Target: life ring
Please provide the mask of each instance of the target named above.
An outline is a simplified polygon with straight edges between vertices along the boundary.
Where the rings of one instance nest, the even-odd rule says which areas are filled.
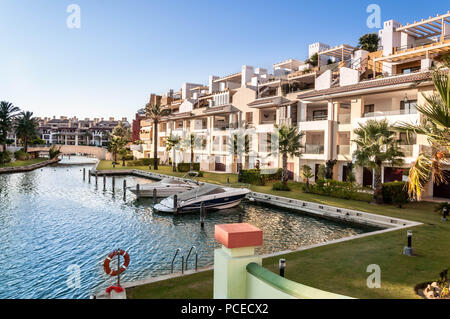
[[[116,276],[123,273],[127,268],[130,262],[130,258],[128,253],[126,251],[122,250],[118,251],[116,250],[108,255],[104,262],[104,269],[105,273],[111,276]],[[110,267],[110,263],[113,258],[117,256],[118,255],[124,256],[123,257],[125,261],[124,262],[124,263],[120,269],[121,270],[112,270]]]

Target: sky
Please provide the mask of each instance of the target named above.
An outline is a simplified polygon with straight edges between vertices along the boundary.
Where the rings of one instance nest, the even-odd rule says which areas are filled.
[[[331,1],[275,0],[271,1],[259,0],[222,1],[210,0],[177,1],[167,0],[0,0],[0,100],[6,100],[25,110],[32,111],[37,116],[59,116],[132,118],[137,110],[146,104],[151,93],[163,94],[172,88],[178,90],[184,82],[207,84],[209,75],[222,76],[238,72],[243,64],[271,69],[274,63],[293,58],[303,60],[307,58],[309,44],[319,41],[333,46],[344,43],[356,46],[361,35],[378,30],[367,26],[367,8],[371,3],[380,6],[381,22],[394,19],[403,24],[447,12],[450,8],[449,1],[403,1],[351,0]],[[66,12],[71,3],[80,7],[80,28],[68,28],[67,21],[72,12]]]

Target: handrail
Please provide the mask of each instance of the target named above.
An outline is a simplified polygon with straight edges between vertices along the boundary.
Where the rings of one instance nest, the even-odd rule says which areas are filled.
[[[174,267],[174,263],[176,258],[178,254],[181,250],[180,248],[177,248],[176,252],[171,263],[171,273],[173,273]]]
[[[186,264],[185,269],[186,270],[188,270],[188,261],[193,249],[195,249],[195,271],[197,271],[198,267],[198,250],[196,246],[192,246],[190,249],[185,261]]]

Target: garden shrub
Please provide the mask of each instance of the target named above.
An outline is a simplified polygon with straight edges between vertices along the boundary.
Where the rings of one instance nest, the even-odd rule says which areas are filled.
[[[251,169],[247,170],[240,170],[238,178],[238,182],[243,183],[245,183],[253,185],[264,186],[265,184],[265,179],[264,177],[258,169]]]
[[[408,188],[408,182],[395,181],[397,182],[384,183],[382,186],[382,190],[383,202],[386,204],[392,204],[397,205],[401,208],[402,205],[407,203],[409,199]]]
[[[14,152],[14,156],[16,160],[25,161],[25,160],[29,160],[31,159],[31,155],[22,150],[17,150],[19,151]]]
[[[177,171],[180,172],[189,172],[191,169],[191,164],[189,163],[178,163],[177,166]],[[200,171],[200,163],[194,163],[193,166],[193,170],[196,171]]]
[[[0,164],[8,163],[11,162],[11,152],[7,151],[5,152],[0,152]]]
[[[332,180],[318,179],[315,185],[310,185],[309,189],[305,187],[304,192],[311,193],[350,200],[355,200],[369,202],[373,201],[373,195],[369,193],[360,191],[363,190],[354,184],[349,182],[345,182]]]
[[[272,190],[279,191],[291,191],[290,187],[288,185],[281,182],[276,182],[278,183],[274,183],[272,187]]]
[[[140,159],[127,162],[127,166],[154,166],[154,158],[144,158]],[[160,162],[160,161],[159,157],[158,160],[158,166]]]

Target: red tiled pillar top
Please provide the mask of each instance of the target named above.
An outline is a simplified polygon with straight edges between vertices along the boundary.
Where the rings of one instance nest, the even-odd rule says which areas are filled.
[[[263,232],[258,228],[252,225],[245,223],[238,224],[229,224],[215,225],[215,239],[220,243],[229,249],[236,248],[252,247],[261,246],[263,242]]]

